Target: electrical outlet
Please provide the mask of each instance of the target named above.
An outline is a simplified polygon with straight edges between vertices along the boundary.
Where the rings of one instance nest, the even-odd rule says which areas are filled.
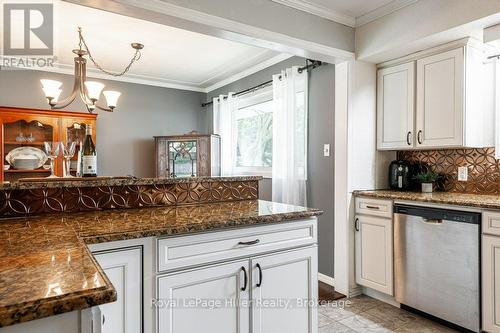
[[[330,144],[324,144],[324,157],[329,157],[330,155]]]
[[[468,167],[466,166],[462,166],[458,168],[458,181],[467,181],[468,179]]]

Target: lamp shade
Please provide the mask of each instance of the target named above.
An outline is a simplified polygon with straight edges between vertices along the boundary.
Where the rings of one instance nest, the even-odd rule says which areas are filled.
[[[100,96],[101,92],[104,87],[104,84],[98,82],[92,81],[87,81],[86,80],[85,85],[87,89],[88,97],[92,100],[98,100]]]
[[[120,92],[116,91],[104,91],[103,93],[106,99],[108,107],[113,108],[114,108],[117,106],[117,102],[121,94]]]
[[[52,101],[53,103],[57,103],[60,95],[62,91],[62,89],[58,89],[55,91],[55,95],[53,97]]]
[[[40,81],[42,84],[42,88],[47,98],[58,98],[61,92],[60,88],[62,84],[62,82],[56,81],[55,80],[41,79]]]

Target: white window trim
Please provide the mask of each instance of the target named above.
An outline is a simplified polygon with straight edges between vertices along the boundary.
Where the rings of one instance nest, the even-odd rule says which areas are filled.
[[[269,87],[262,88],[253,93],[250,93],[242,97],[238,97],[237,104],[237,110],[248,107],[254,105],[267,102],[273,100],[273,89],[271,84]],[[272,178],[272,167],[240,167],[233,165],[233,174],[237,175],[254,176],[262,176],[265,178]],[[237,141],[237,133],[234,126],[232,128],[233,142],[236,143]],[[232,148],[236,151],[236,145]],[[236,154],[234,151],[234,157]]]

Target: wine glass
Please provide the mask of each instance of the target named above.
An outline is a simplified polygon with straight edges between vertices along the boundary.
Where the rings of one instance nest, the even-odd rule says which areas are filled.
[[[47,177],[50,178],[55,178],[59,177],[54,174],[54,160],[58,157],[59,153],[60,146],[61,142],[44,142],[44,148],[45,152],[50,160],[50,165],[51,175]]]
[[[76,148],[76,142],[68,141],[65,143],[61,142],[60,145],[62,150],[62,154],[65,160],[64,162],[63,169],[63,177],[67,178],[71,178],[73,177],[70,172],[71,158],[74,156]]]

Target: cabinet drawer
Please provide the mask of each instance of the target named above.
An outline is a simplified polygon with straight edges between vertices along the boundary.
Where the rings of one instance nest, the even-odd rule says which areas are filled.
[[[225,231],[158,239],[157,244],[158,257],[157,272],[216,262],[223,260],[248,256],[266,252],[313,244],[317,242],[317,218],[293,222],[276,225],[255,227]]]
[[[355,208],[356,214],[362,214],[383,217],[392,218],[392,201],[360,197],[356,197],[355,202]]]
[[[482,215],[482,233],[500,236],[500,211],[484,211]]]

